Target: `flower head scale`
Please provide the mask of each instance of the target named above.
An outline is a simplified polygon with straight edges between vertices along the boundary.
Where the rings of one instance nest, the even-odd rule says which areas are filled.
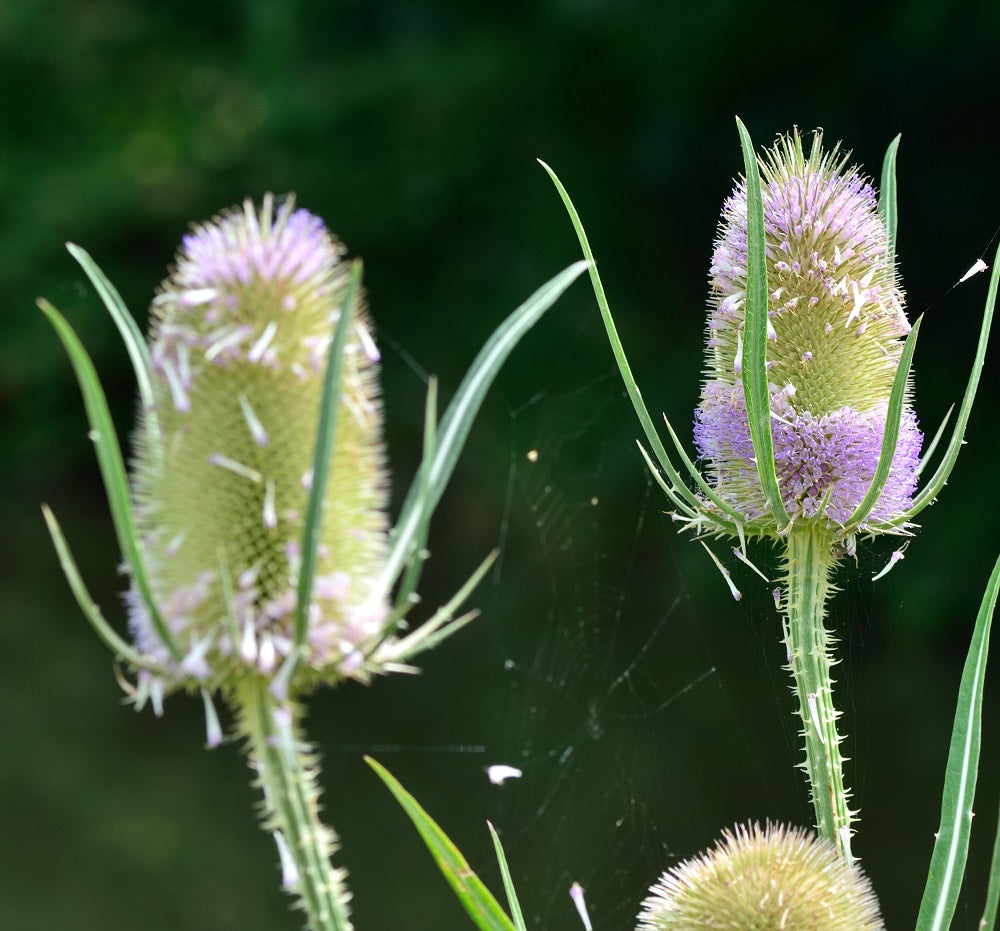
[[[712,850],[681,863],[664,873],[650,890],[639,915],[637,931],[666,931],[670,929],[737,928],[743,931],[768,931],[779,928],[789,931],[863,931],[883,928],[877,901],[868,879],[857,866],[850,866],[838,856],[833,845],[804,830],[772,825],[750,824],[725,831]]]
[[[130,626],[137,646],[179,681],[191,678],[209,682],[243,674],[273,675],[292,650],[304,524],[309,496],[326,361],[347,288],[350,267],[341,260],[344,250],[319,219],[288,200],[277,206],[269,196],[258,211],[249,201],[186,235],[175,266],[154,302],[149,347],[153,376],[153,400],[136,435],[133,472],[137,529],[142,540],[153,598],[183,658],[175,664],[137,591],[129,594]],[[323,499],[323,520],[309,620],[304,667],[327,679],[367,676],[367,657],[381,638],[389,610],[384,598],[372,599],[373,584],[387,548],[386,487],[376,350],[360,298],[356,296],[341,362],[340,407],[331,471]]]
[[[824,154],[818,132],[806,157],[798,133],[782,138],[761,162],[767,285],[767,376],[776,475],[784,507],[792,520],[820,520],[832,528],[843,527],[867,493],[878,467],[893,384],[909,329],[886,231],[873,189],[836,150]],[[705,382],[695,420],[695,441],[716,494],[739,515],[748,531],[771,536],[783,529],[769,510],[760,484],[741,377],[748,273],[748,199],[745,179],[725,203],[712,263]],[[907,391],[895,453],[884,489],[859,530],[869,530],[897,519],[909,509],[915,488],[922,436],[911,408]]]

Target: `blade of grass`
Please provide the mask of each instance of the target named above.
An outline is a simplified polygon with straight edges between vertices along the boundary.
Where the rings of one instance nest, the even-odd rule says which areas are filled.
[[[766,364],[768,291],[767,284],[763,201],[757,159],[749,133],[738,116],[737,123],[744,158],[747,198],[747,279],[742,366],[742,377],[748,418],[761,488],[780,531],[787,527],[790,520],[782,500],[776,477],[771,427],[770,394],[768,387]]]
[[[983,691],[992,616],[1000,588],[1000,558],[994,567],[980,607],[962,675],[945,776],[940,825],[937,833],[915,931],[942,931],[950,927],[963,878],[967,859],[980,752]]]
[[[471,869],[468,863],[448,837],[419,804],[385,768],[371,757],[365,756],[365,760],[389,789],[414,824],[439,868],[461,903],[476,925],[484,931],[516,931],[515,927],[492,894]]]
[[[516,893],[500,838],[493,825],[487,820],[487,825],[493,840],[495,850],[502,877],[509,906],[514,923],[518,931],[527,931],[523,916]]]
[[[40,298],[38,305],[55,329],[69,356],[81,390],[102,477],[109,503],[118,542],[137,588],[159,637],[166,646],[174,659],[179,661],[183,655],[158,610],[153,598],[142,557],[133,518],[128,481],[120,448],[105,396],[92,361],[70,325],[54,306]]]

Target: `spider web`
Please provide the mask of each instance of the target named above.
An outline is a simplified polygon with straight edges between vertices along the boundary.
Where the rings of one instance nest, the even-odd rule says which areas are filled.
[[[594,929],[633,929],[640,902],[661,872],[711,845],[724,826],[767,819],[808,826],[813,818],[803,777],[795,768],[803,756],[772,590],[717,542],[711,544],[744,596],[737,605],[701,547],[680,536],[664,512],[668,504],[645,470],[635,444],[638,426],[601,332],[590,342],[603,352],[596,365],[584,347],[600,326],[593,313],[565,350],[531,385],[524,377],[504,394],[507,471],[503,513],[497,532],[498,565],[475,599],[483,614],[475,626],[489,628],[502,697],[492,723],[456,751],[521,770],[521,775],[489,789],[485,810],[501,837],[528,928],[576,931],[583,926],[568,893],[573,883],[582,885]],[[881,697],[886,666],[871,664],[871,635],[894,638],[898,620],[894,581],[873,590],[870,580],[886,565],[893,542],[860,546],[856,559],[837,576],[845,592],[833,600],[831,621],[845,662],[836,669],[835,699],[844,711],[850,761],[847,776],[857,804],[867,807],[868,759],[874,756],[892,708]],[[886,906],[913,900],[913,882],[901,891],[890,886],[897,863],[867,860]],[[492,848],[465,848],[474,868],[502,901]],[[768,578],[776,578],[773,552],[750,552]],[[865,856],[879,848],[869,829]]]
[[[801,746],[772,588],[729,554],[728,544],[711,544],[744,595],[738,605],[700,546],[679,535],[664,511],[668,505],[637,455],[635,415],[613,368],[583,384],[558,368],[543,390],[509,411],[509,465],[499,564],[484,606],[504,673],[504,701],[487,747],[491,762],[517,767],[523,774],[494,788],[492,820],[501,836],[528,927],[573,931],[583,926],[568,893],[573,882],[582,885],[594,929],[631,929],[648,888],[664,870],[711,845],[724,827],[749,820],[777,820],[809,826],[813,815],[800,772]],[[841,667],[836,693],[849,712],[851,736],[862,745],[871,740],[872,686]],[[848,660],[868,634],[871,607],[846,596],[834,605],[834,622]],[[866,546],[843,580],[853,596],[887,558]],[[771,580],[778,576],[772,550],[750,553]],[[856,799],[863,802],[864,770],[850,773]]]
[[[497,679],[464,700],[499,708],[485,729],[464,733],[456,745],[368,747],[368,752],[463,756],[467,762],[447,763],[450,779],[470,775],[468,756],[475,756],[483,783],[490,763],[514,767],[523,773],[481,794],[474,818],[488,816],[500,835],[528,928],[568,931],[584,928],[568,892],[574,883],[582,885],[594,929],[631,929],[648,888],[664,870],[710,846],[724,827],[754,819],[809,825],[813,817],[801,774],[794,768],[802,756],[772,590],[717,541],[711,545],[744,595],[738,605],[701,547],[679,533],[664,512],[669,504],[646,471],[636,446],[638,424],[614,364],[594,365],[583,329],[601,329],[593,315],[564,351],[534,382],[523,376],[504,392],[500,432],[508,450],[503,509],[496,535],[499,563],[474,598],[483,613],[474,626],[488,629]],[[491,847],[480,830],[463,850],[488,886],[504,901]],[[838,698],[857,716],[852,682],[838,684]],[[766,550],[750,554],[770,578],[776,578]],[[848,655],[859,631],[840,628]],[[442,821],[452,833],[463,826],[454,817]],[[593,344],[606,354],[602,331]]]
[[[718,675],[708,648],[690,635],[701,627],[676,557],[674,535],[663,515],[662,495],[644,471],[635,443],[634,416],[613,369],[584,384],[560,376],[560,367],[544,389],[509,411],[510,453],[505,513],[501,532],[502,560],[494,575],[490,613],[495,619],[495,643],[503,664],[505,697],[490,752],[524,774],[496,788],[494,822],[501,835],[529,927],[578,929],[582,925],[568,894],[572,883],[581,883],[594,927],[633,928],[638,905],[652,881],[675,860],[670,802],[661,791],[662,772],[674,755],[690,704],[719,691]],[[522,592],[529,592],[533,603],[524,606]]]

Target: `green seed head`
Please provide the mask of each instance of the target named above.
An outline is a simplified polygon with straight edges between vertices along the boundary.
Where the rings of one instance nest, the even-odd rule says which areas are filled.
[[[175,267],[154,301],[149,345],[155,376],[153,408],[145,411],[135,439],[133,476],[137,519],[155,603],[184,658],[174,663],[136,592],[130,593],[131,629],[139,647],[162,664],[176,682],[220,685],[247,675],[273,675],[292,648],[301,550],[325,368],[348,277],[343,248],[318,218],[286,201],[277,206],[269,195],[258,212],[249,201],[185,236]],[[365,677],[388,615],[387,604],[369,597],[387,545],[386,482],[377,378],[378,354],[359,300],[344,353],[336,441],[326,490],[312,601],[308,609],[307,654],[299,672],[307,680]]]
[[[863,872],[839,858],[833,845],[804,830],[780,826],[752,824],[725,831],[713,850],[680,864],[664,873],[653,887],[640,912],[636,931],[666,931],[670,929],[729,929],[743,931],[865,931],[883,928],[875,895]]]

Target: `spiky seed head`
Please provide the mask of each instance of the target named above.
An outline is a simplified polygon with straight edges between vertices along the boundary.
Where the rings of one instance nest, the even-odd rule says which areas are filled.
[[[840,858],[833,845],[807,830],[769,824],[763,827],[755,823],[726,830],[713,849],[667,870],[651,888],[638,917],[637,931],[724,929],[743,931],[871,931],[883,928],[876,897],[864,872]]]
[[[779,140],[760,162],[765,227],[768,298],[767,364],[776,473],[785,508],[794,520],[817,519],[835,528],[849,517],[868,490],[876,470],[885,429],[888,401],[908,329],[894,261],[873,188],[836,149],[824,154],[818,132],[807,157],[797,132]],[[746,180],[742,180],[725,203],[711,266],[705,381],[695,420],[695,442],[718,494],[744,516],[748,529],[766,536],[781,530],[768,510],[758,477],[741,378],[748,254]],[[861,531],[905,513],[913,496],[922,437],[907,396],[895,457],[886,487]]]
[[[274,675],[292,648],[301,550],[325,368],[348,277],[343,248],[315,215],[268,195],[259,210],[249,201],[192,230],[184,239],[174,267],[153,303],[149,347],[155,376],[153,409],[145,410],[135,436],[133,478],[137,520],[155,602],[185,658],[173,663],[135,590],[129,596],[131,630],[138,646],[170,671],[174,683],[227,684],[245,675]],[[386,603],[371,600],[372,582],[383,560],[387,536],[385,472],[375,344],[359,297],[344,354],[336,442],[327,484],[303,675],[306,681],[367,675],[366,654],[379,639],[388,613]]]

